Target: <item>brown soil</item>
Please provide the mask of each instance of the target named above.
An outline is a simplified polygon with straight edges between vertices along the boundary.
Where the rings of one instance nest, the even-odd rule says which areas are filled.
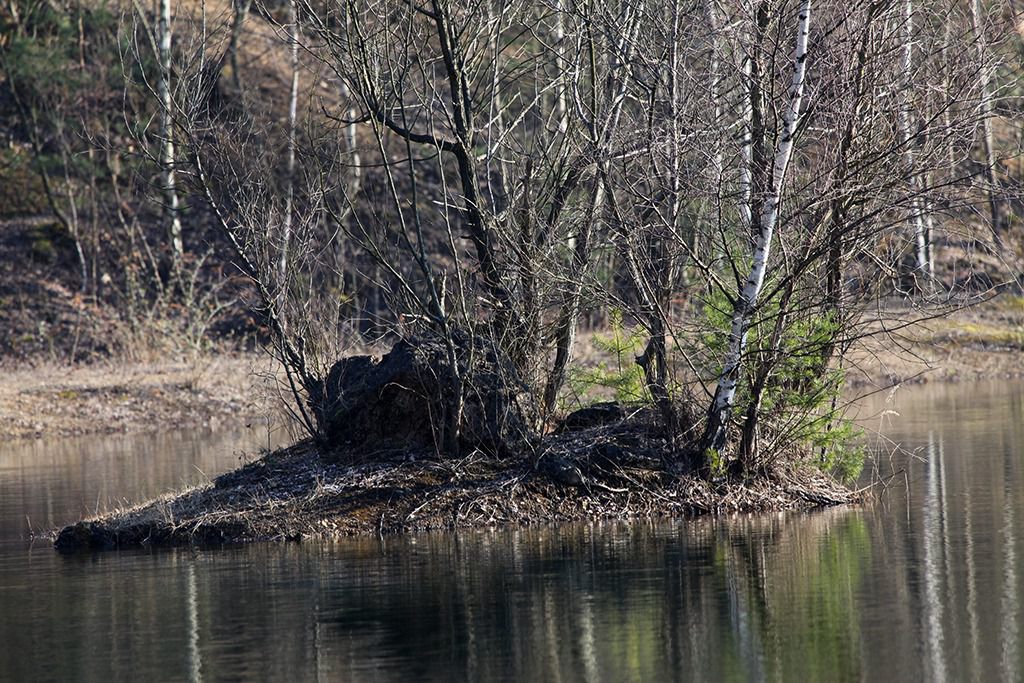
[[[6,371],[0,386],[0,439],[15,439],[68,436],[81,434],[150,431],[196,425],[210,426],[244,423],[276,412],[268,390],[270,383],[265,376],[271,365],[264,357],[254,354],[201,359],[190,362],[170,362],[143,364],[107,363],[75,367],[46,364],[30,368]]]
[[[273,453],[240,469],[217,478],[215,483],[70,526],[51,536],[60,551],[188,544],[202,545],[264,540],[284,540],[469,527],[519,525],[601,519],[674,517],[704,513],[797,509],[858,502],[860,495],[813,470],[780,470],[752,481],[729,479],[713,481],[664,467],[656,453],[657,441],[640,427],[625,424],[551,438],[538,458],[440,460],[405,454],[382,458],[378,453],[373,462],[337,462],[337,456],[322,457],[308,441]]]

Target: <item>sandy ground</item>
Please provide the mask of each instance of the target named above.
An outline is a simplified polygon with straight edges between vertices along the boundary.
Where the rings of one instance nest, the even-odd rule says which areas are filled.
[[[894,350],[877,341],[873,341],[850,356],[847,383],[854,386],[870,385],[885,386],[904,383],[975,381],[989,379],[1018,379],[1024,377],[1024,350],[1008,348],[990,348],[980,345],[965,346],[954,343],[922,341],[909,344],[906,350]]]
[[[93,433],[136,432],[195,426],[238,425],[276,413],[277,400],[268,373],[272,365],[265,357],[254,354],[201,359],[195,361],[140,364],[108,363],[74,367],[47,365],[4,371],[0,386],[0,439],[48,438]]]

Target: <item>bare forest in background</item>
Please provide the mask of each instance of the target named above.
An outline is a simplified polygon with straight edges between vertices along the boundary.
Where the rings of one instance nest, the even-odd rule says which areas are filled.
[[[14,230],[80,307],[67,323],[76,355],[208,350],[230,337],[255,338],[280,359],[296,418],[317,441],[334,446],[352,410],[352,380],[365,370],[339,360],[367,349],[409,348],[417,379],[435,449],[445,454],[524,452],[579,407],[631,411],[659,428],[672,462],[720,475],[735,465],[754,473],[797,460],[848,476],[857,466],[839,396],[849,352],[860,343],[1007,290],[1018,292],[1024,245],[1021,199],[1022,42],[1016,4],[976,0],[788,0],[472,1],[347,0],[263,2],[5,0],[0,10],[1,208],[10,237]],[[79,344],[77,335],[85,315],[108,320],[108,333]]]

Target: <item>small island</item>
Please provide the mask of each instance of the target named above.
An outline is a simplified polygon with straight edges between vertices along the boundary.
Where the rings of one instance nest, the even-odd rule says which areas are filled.
[[[675,517],[705,513],[775,511],[854,503],[861,497],[819,468],[787,462],[755,474],[724,470],[711,472],[694,467],[695,459],[673,449],[662,424],[649,406],[603,402],[570,413],[546,436],[529,432],[511,393],[471,399],[461,433],[462,457],[437,457],[434,419],[442,404],[429,400],[431,368],[424,344],[401,342],[380,359],[361,355],[341,361],[330,374],[340,392],[331,396],[325,433],[330,441],[307,440],[268,454],[238,470],[216,477],[211,484],[69,526],[57,533],[54,542],[60,551],[188,544],[203,545],[265,540],[295,540],[353,534],[522,525],[588,520]]]

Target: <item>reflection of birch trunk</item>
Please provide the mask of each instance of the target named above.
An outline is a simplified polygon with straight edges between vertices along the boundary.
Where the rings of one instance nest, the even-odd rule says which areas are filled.
[[[978,573],[975,562],[976,552],[975,540],[976,536],[973,524],[973,516],[974,502],[971,494],[972,488],[969,476],[963,489],[964,531],[963,536],[965,540],[964,553],[966,572],[966,610],[968,617],[968,630],[970,646],[970,662],[972,671],[980,671],[981,662],[980,647],[980,620],[978,612]]]
[[[286,192],[278,270],[278,282],[283,305],[286,298],[286,282],[288,262],[288,255],[291,238],[295,180],[295,166],[299,64],[299,33],[296,6],[296,0],[290,0],[288,6],[289,33],[291,64],[291,83],[288,109],[286,167]],[[282,304],[281,311],[285,310]]]
[[[187,575],[186,579],[187,589],[188,654],[190,675],[189,680],[197,683],[202,680],[202,666],[201,651],[199,647],[200,636],[199,631],[198,608],[198,596],[194,562],[189,562],[187,566]]]
[[[159,16],[157,28],[159,49],[159,64],[157,89],[160,102],[159,135],[161,148],[160,155],[162,190],[164,198],[168,237],[171,245],[173,271],[176,276],[180,273],[183,251],[182,231],[179,216],[179,204],[176,189],[175,166],[175,155],[172,126],[172,106],[170,85],[172,46],[170,0],[159,0]]]
[[[730,333],[727,347],[702,442],[701,452],[711,449],[719,450],[725,445],[727,424],[733,406],[748,329],[764,282],[771,245],[778,218],[782,191],[794,145],[794,141],[804,88],[811,9],[811,0],[802,0],[798,14],[797,38],[793,59],[793,76],[772,169],[771,183],[759,215],[752,267],[738,296],[734,299]]]
[[[576,622],[579,626],[578,631],[578,639],[579,657],[582,663],[582,678],[586,681],[594,681],[601,680],[600,667],[596,653],[599,648],[595,634],[593,608],[594,597],[585,591],[579,598],[576,618]]]
[[[940,455],[936,447],[934,432],[929,432],[928,443],[927,490],[924,504],[923,537],[924,563],[923,572],[924,576],[922,601],[925,614],[925,639],[930,679],[940,681],[947,679],[944,623],[944,596],[949,595],[944,584],[939,548],[943,541],[941,534],[942,501],[941,496]]]
[[[1014,519],[1016,508],[1012,486],[1006,486],[1004,491],[1003,520],[1002,530],[1004,555],[1001,638],[1002,647],[1001,658],[1001,671],[1003,680],[1020,680],[1018,675],[1019,651],[1019,639],[1018,622],[1020,611],[1016,558],[1016,537]]]

